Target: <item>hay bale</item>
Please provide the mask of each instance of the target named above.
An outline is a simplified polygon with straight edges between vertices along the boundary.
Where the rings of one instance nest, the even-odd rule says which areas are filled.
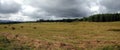
[[[24,28],[24,26],[21,26],[21,28]]]
[[[11,27],[12,31],[13,30],[17,29],[15,27]]]
[[[6,26],[4,26],[4,28],[9,28]]]
[[[33,27],[33,29],[38,29],[35,27]]]

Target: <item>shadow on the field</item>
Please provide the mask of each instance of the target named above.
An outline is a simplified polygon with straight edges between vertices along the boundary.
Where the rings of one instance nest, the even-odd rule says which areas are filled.
[[[120,29],[110,29],[107,31],[113,31],[120,32]]]

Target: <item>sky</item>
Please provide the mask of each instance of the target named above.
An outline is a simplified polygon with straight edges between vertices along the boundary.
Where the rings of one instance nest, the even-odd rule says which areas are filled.
[[[40,19],[49,19],[53,20],[67,18],[79,18],[88,16],[96,14],[107,13],[116,13],[120,12],[120,0],[0,0],[0,20],[6,20],[21,21],[34,21]]]

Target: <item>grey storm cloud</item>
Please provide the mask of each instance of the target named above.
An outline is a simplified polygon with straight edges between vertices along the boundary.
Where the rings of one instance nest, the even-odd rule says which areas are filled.
[[[63,18],[72,18],[81,17],[88,16],[98,13],[111,13],[120,12],[120,0],[0,0],[0,19],[7,19],[9,18],[11,20],[15,20],[19,19],[23,20],[27,20],[30,19],[28,20],[35,19],[33,20],[42,19],[50,19],[54,18],[52,19]]]
[[[85,16],[89,14],[89,10],[85,7],[88,5],[85,5],[85,1],[73,0],[51,0],[53,1],[49,0],[35,0],[37,1],[32,1],[31,5],[33,5],[35,7],[41,8],[43,10],[47,12],[51,15],[57,16],[60,17],[80,17]],[[36,3],[38,4],[35,4]]]
[[[103,0],[99,3],[106,8],[107,13],[115,13],[120,11],[120,0]]]
[[[21,5],[13,1],[9,1],[8,3],[8,1],[4,1],[4,2],[1,0],[0,1],[0,13],[6,14],[11,13],[16,13],[21,9]]]

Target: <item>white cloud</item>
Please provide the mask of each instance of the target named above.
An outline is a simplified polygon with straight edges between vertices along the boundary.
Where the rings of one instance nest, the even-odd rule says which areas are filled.
[[[22,13],[18,12],[20,13],[15,14],[11,14],[11,15],[8,19],[8,20],[19,21],[34,21],[34,19],[30,18],[32,17],[22,15]]]
[[[120,12],[120,5],[119,0],[0,0],[0,21],[1,19],[12,20],[27,21],[31,20],[44,19],[51,19],[56,20],[54,19],[68,18],[72,18],[81,17],[88,16],[93,14],[102,13],[116,12]]]

